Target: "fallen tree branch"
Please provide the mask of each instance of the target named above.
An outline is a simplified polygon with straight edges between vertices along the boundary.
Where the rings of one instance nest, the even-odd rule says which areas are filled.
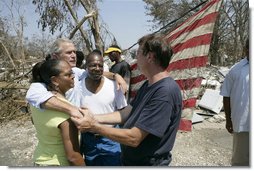
[[[69,39],[72,39],[75,34],[77,31],[83,24],[87,19],[94,16],[95,15],[95,11],[92,11],[91,13],[83,17],[83,18],[76,26],[70,34]]]

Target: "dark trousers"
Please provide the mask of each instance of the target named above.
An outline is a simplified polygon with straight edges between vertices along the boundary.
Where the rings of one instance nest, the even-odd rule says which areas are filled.
[[[85,160],[87,166],[121,166],[120,153],[118,155],[116,154],[112,156],[108,155],[100,155],[96,157],[92,160]]]

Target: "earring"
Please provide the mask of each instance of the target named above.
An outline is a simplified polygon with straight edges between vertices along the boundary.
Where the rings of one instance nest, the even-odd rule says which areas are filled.
[[[59,85],[54,84],[54,90],[58,92],[59,92],[60,88],[59,90]]]

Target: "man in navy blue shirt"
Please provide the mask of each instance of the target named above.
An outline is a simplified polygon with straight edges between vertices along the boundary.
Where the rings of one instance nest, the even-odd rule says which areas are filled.
[[[182,98],[180,89],[176,82],[171,78],[166,70],[172,55],[172,51],[164,41],[160,35],[152,34],[143,37],[138,41],[139,47],[137,53],[137,64],[141,73],[145,75],[147,79],[141,87],[133,101],[125,109],[115,112],[102,115],[95,115],[93,116],[89,110],[83,110],[85,117],[80,119],[72,118],[78,128],[82,131],[90,131],[102,135],[120,143],[121,143],[122,154],[121,155],[122,164],[128,166],[168,166],[172,159],[171,153],[175,140],[181,116],[182,106]],[[115,123],[123,124],[122,129],[103,126],[103,124],[117,124]]]

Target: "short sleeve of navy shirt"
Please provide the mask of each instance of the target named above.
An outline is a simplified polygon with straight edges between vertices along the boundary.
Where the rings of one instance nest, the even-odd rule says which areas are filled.
[[[122,145],[123,160],[126,160],[128,164],[128,162],[141,162],[139,163],[133,163],[133,165],[139,165],[146,161],[145,156],[153,156],[165,154],[170,152],[173,146],[181,115],[182,104],[182,100],[181,93],[179,87],[175,81],[171,78],[167,77],[149,86],[147,80],[139,90],[134,100],[130,103],[133,108],[130,116],[127,121],[122,128],[128,128],[137,127],[149,133],[149,134],[142,142],[138,147],[134,148],[127,146]]]

